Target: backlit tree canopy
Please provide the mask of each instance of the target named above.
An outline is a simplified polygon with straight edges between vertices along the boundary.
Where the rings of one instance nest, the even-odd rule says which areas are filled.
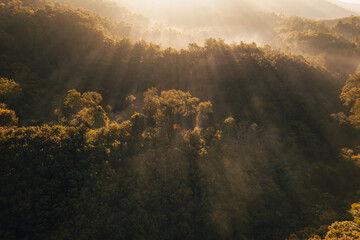
[[[66,239],[93,240],[174,240],[293,239],[357,239],[359,230],[359,193],[360,171],[359,167],[360,89],[360,74],[354,73],[344,85],[347,75],[354,72],[359,62],[359,17],[319,21],[268,14],[247,15],[252,24],[247,29],[266,23],[251,38],[265,34],[271,36],[273,46],[210,38],[209,29],[203,29],[200,34],[207,39],[204,43],[190,43],[186,49],[169,48],[139,39],[163,36],[168,43],[169,30],[146,20],[104,0],[60,0],[68,5],[56,4],[56,0],[0,0],[0,240],[62,240]],[[174,41],[185,36],[180,30],[170,30]],[[231,26],[235,34],[243,36],[243,29]],[[350,214],[346,211],[354,203]]]

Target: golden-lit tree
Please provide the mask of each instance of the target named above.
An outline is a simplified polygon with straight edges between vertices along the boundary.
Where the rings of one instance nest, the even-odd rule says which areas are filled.
[[[346,106],[350,107],[350,110],[351,114],[348,118],[349,122],[357,128],[360,128],[360,72],[359,72],[354,75],[353,75],[347,80],[346,84],[343,89],[341,95],[341,99],[344,103]]]
[[[98,128],[109,125],[109,119],[105,111],[100,104],[102,100],[102,96],[98,93],[94,92],[86,92],[82,94],[73,89],[74,90],[69,90],[67,95],[64,100],[63,107],[64,108],[55,110],[55,114],[59,118],[60,122],[69,123],[70,125],[94,128]]]
[[[7,109],[5,104],[0,103],[0,127],[10,127],[15,125],[18,123],[18,119],[15,113],[15,111],[8,109]]]

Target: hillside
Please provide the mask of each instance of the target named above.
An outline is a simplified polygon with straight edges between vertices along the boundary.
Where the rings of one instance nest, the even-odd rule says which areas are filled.
[[[121,5],[126,6],[133,11],[138,11],[150,18],[162,21],[168,24],[179,25],[189,25],[193,26],[200,22],[205,23],[210,21],[218,22],[227,18],[232,18],[236,16],[255,14],[259,12],[273,12],[277,14],[282,14],[288,16],[295,16],[317,19],[324,19],[344,17],[357,14],[352,11],[345,9],[338,5],[326,0],[295,0],[291,1],[281,0],[275,0],[271,1],[263,0],[247,0],[243,1],[219,0],[199,0],[195,2],[185,0],[180,3],[176,1],[170,2],[163,0],[159,0],[155,3],[145,0],[137,0],[133,1],[127,0],[115,0]],[[233,10],[237,12],[237,15],[232,15]],[[181,18],[184,14],[187,18]]]
[[[167,4],[168,8],[154,9],[154,13],[147,13],[149,18],[142,17],[131,13],[114,2],[108,1],[78,1],[71,1],[73,6],[90,9],[103,16],[112,18],[123,23],[127,23],[127,32],[117,32],[121,36],[125,36],[135,40],[143,39],[168,47],[170,42],[171,46],[178,48],[186,48],[189,42],[194,42],[201,46],[208,37],[225,39],[226,43],[233,41],[255,42],[261,45],[270,45],[284,50],[289,47],[293,53],[310,55],[320,64],[340,75],[344,80],[355,71],[360,62],[358,38],[359,34],[359,17],[347,17],[356,14],[345,10],[327,1],[319,0],[315,1],[285,1],[281,0],[273,1],[252,1],[235,3],[231,0],[222,1],[199,2],[195,4],[183,3],[182,7],[175,7],[176,3]],[[157,24],[150,23],[152,19],[157,19],[161,22]],[[151,8],[148,3],[144,2],[143,7]],[[131,3],[123,3],[131,9]],[[327,20],[312,20],[325,18]],[[300,16],[296,17],[288,17],[293,15]],[[300,17],[307,17],[312,19],[301,18]],[[67,3],[66,0],[60,0]]]
[[[283,20],[278,31],[279,33],[280,45],[286,46],[290,48],[292,52],[300,54],[306,54],[316,58],[316,57],[320,57],[319,63],[334,73],[339,74],[341,79],[346,79],[348,75],[354,73],[360,63],[359,54],[359,36],[360,22],[359,17],[339,18],[340,19],[315,21],[296,17],[284,19]]]
[[[330,61],[332,54],[354,52],[349,62],[357,58],[358,45],[350,43],[352,37],[338,22],[309,20],[296,17],[290,18],[271,15],[283,27],[274,31],[285,46],[292,44],[293,52],[241,42],[229,44],[220,39],[209,38],[201,45],[192,42],[186,49],[163,48],[153,43],[131,40],[119,26],[131,25],[131,13],[121,8],[125,14],[117,19],[110,19],[85,9],[97,6],[101,1],[80,2],[76,5],[63,5],[41,0],[0,1],[0,238],[12,240],[73,239],[159,239],[287,239],[308,239],[317,234],[325,237],[331,222],[352,219],[346,212],[351,204],[359,200],[360,170],[357,165],[356,145],[360,142],[358,128],[358,75],[351,76],[345,85],[345,76],[355,71],[355,63],[348,68]],[[354,21],[340,20],[352,27],[350,33],[356,32],[358,17]],[[314,57],[323,53],[327,62],[320,65]],[[104,10],[109,18],[114,13]],[[300,52],[314,55],[303,57]],[[302,48],[294,48],[300,42]]]
[[[120,6],[120,5],[113,1],[107,0],[72,0],[74,1],[66,0],[52,0],[51,2],[64,4],[72,6],[76,8],[81,8],[89,10],[105,17],[113,18],[115,20],[121,21],[125,21],[134,25],[143,26],[149,24],[149,20],[145,17],[138,14],[134,14],[124,7]]]

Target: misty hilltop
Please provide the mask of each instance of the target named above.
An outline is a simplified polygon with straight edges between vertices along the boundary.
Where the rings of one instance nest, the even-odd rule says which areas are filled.
[[[326,19],[344,17],[357,14],[354,11],[348,10],[334,3],[340,2],[335,0],[332,2],[325,0],[294,0],[290,1],[286,0],[243,0],[239,1],[225,0],[200,0],[195,2],[186,0],[181,2],[160,0],[156,1],[138,0],[133,1],[125,0],[116,0],[120,5],[127,6],[130,10],[140,12],[150,18],[162,21],[167,24],[176,26],[187,25],[193,26],[199,23],[203,24],[206,22],[210,25],[219,22],[223,25],[224,21],[232,24],[235,16],[241,19],[241,17],[251,15],[255,13],[262,12],[281,14],[288,16],[297,16],[318,19]]]
[[[255,42],[262,45],[268,44],[275,47],[280,47],[284,45],[279,43],[279,35],[278,31],[287,25],[286,21],[293,16],[308,17],[312,19],[329,19],[352,16],[356,14],[324,0],[288,1],[279,0],[269,1],[258,0],[254,1],[210,0],[192,1],[171,2],[162,0],[154,1],[139,0],[135,1],[120,0],[116,1],[108,0],[76,0],[72,1],[66,0],[50,0],[54,2],[64,3],[77,8],[89,9],[104,17],[112,18],[120,24],[116,33],[122,37],[128,37],[134,40],[144,39],[150,42],[159,44],[163,47],[171,46],[177,48],[186,48],[189,43],[202,44],[208,37],[221,38],[228,42]]]
[[[348,10],[356,13],[357,15],[360,14],[360,2],[356,0],[347,0],[343,1],[337,0],[328,0],[328,1],[333,3]]]

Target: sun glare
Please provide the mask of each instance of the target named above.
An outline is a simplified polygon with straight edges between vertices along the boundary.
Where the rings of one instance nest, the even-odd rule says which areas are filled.
[[[131,2],[138,5],[143,5],[149,8],[160,7],[165,7],[180,6],[191,5],[195,6],[201,4],[208,4],[214,2],[214,0],[195,0],[197,1],[191,0],[171,0],[173,1],[165,0],[155,0],[157,1],[149,0],[132,0]]]
[[[169,12],[169,14],[185,10],[191,10],[204,8],[208,8],[214,5],[218,1],[214,0],[172,0],[173,1],[165,0],[155,0],[157,1],[149,0],[117,0],[121,3],[122,2],[131,7],[131,9],[135,9],[140,12],[146,14],[156,15],[157,14],[161,14],[165,12]]]

